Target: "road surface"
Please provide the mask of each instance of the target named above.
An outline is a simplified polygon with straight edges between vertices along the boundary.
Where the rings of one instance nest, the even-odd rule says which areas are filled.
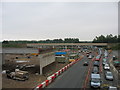
[[[45,88],[83,88],[84,90],[88,88],[92,88],[90,86],[90,75],[92,70],[93,64],[93,63],[92,59],[88,59],[86,56],[86,54],[83,59],[79,61],[71,67],[60,76],[52,83],[47,87]],[[100,71],[101,79],[103,81],[101,86],[108,85],[113,86],[117,86],[118,84],[118,80],[117,80],[118,78],[115,72],[113,72],[115,71],[111,69],[110,71],[112,72],[114,76],[114,80],[112,81],[110,81],[105,79],[105,74],[104,76],[105,70],[103,68],[102,61],[103,57],[102,56],[101,60],[100,64],[101,63],[99,67]],[[89,66],[83,66],[83,64],[86,60],[87,61],[89,62]],[[108,62],[112,57],[112,55],[111,55],[107,58]]]
[[[90,64],[91,60],[92,59],[88,59],[85,55],[83,59],[79,61],[66,71],[60,76],[54,81],[56,82],[54,82],[47,87],[48,88],[83,88],[85,81],[89,66],[83,66],[83,63],[86,61],[88,61]]]

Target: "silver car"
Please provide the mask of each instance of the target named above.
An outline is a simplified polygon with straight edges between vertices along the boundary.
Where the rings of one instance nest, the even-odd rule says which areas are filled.
[[[110,70],[110,68],[108,64],[105,64],[104,67],[105,70]]]
[[[109,86],[109,89],[107,90],[117,90],[117,87],[113,86]]]
[[[113,80],[113,77],[112,72],[108,71],[105,73],[105,78],[108,80]]]

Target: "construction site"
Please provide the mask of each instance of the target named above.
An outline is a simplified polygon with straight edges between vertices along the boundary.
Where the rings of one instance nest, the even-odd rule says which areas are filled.
[[[2,74],[2,86],[3,90],[5,88],[11,89],[12,88],[26,88],[31,89],[45,80],[46,80],[46,78],[54,73],[69,63],[68,61],[65,62],[59,62],[56,60],[60,60],[56,58],[55,57],[55,52],[58,52],[55,50],[51,50],[49,49],[45,50],[41,50],[39,54],[39,48],[37,53],[4,53],[3,56],[4,61],[3,59],[2,71],[3,69]],[[14,78],[10,75],[12,75],[11,72],[12,72],[16,73],[17,77],[20,77],[18,78]],[[27,77],[27,79],[23,79],[23,75],[26,75]],[[20,71],[25,71],[28,73],[22,72],[22,75],[20,75]],[[45,61],[49,63],[43,64],[45,63],[40,61],[44,61],[46,60],[48,61]],[[68,58],[64,58],[64,61],[66,60],[65,59],[68,60],[66,59]],[[51,58],[51,62],[49,62],[50,60]],[[66,54],[67,56],[67,53],[63,53]],[[41,65],[45,64],[44,65],[44,66]],[[9,52],[8,50],[7,52]],[[16,50],[17,52],[17,49]],[[41,66],[43,67],[40,67]]]

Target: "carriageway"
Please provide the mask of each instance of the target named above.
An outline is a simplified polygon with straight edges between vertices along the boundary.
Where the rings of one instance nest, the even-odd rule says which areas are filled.
[[[93,63],[97,54],[94,52],[90,53],[95,57],[91,59],[87,59],[89,58],[85,55],[87,54],[83,54],[83,58],[81,59],[76,62],[61,74],[58,73],[61,72],[61,70],[64,70],[66,66],[60,70],[56,73],[52,75],[45,81],[36,87],[35,90],[37,89],[38,90],[39,87],[39,89],[41,88],[45,88],[45,90],[49,89],[47,88],[51,89],[55,89],[54,90],[59,88],[63,89],[61,88],[65,89],[63,88],[71,88],[73,89],[78,88],[84,90],[90,89],[93,90],[95,90],[90,87],[90,79],[93,67],[94,67]],[[113,73],[114,79],[113,81],[106,80],[105,75],[104,77],[104,73],[107,72],[103,69],[102,60],[104,58],[103,55],[100,59],[99,71],[101,78],[102,82],[101,83],[101,90],[105,85],[106,85],[119,87],[118,78],[115,71],[113,70],[111,66],[110,67],[110,71]],[[112,58],[112,54],[109,54],[107,58],[106,57],[108,64],[109,62]],[[87,66],[83,66],[84,62],[87,62],[85,61],[89,62],[89,65]],[[69,65],[68,63],[68,65],[67,68]],[[100,89],[96,89],[99,90],[100,90]],[[56,76],[57,75],[59,76]]]

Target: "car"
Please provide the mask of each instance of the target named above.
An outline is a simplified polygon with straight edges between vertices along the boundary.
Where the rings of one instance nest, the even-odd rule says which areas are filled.
[[[108,80],[113,80],[113,77],[112,72],[108,71],[105,73],[105,78]]]
[[[87,54],[87,58],[89,56],[88,52]]]
[[[101,88],[104,90],[108,90],[109,86],[108,84],[103,84]]]
[[[107,51],[105,51],[104,56],[107,57],[108,57],[108,55]]]
[[[89,55],[88,59],[92,59],[92,55]]]
[[[82,65],[87,66],[90,64],[88,62],[83,62],[85,63]]]
[[[96,56],[96,60],[95,58],[96,61],[100,61],[101,55]]]
[[[104,67],[105,70],[110,70],[110,68],[108,64],[105,64]]]
[[[83,51],[79,50],[78,52],[81,53]]]
[[[113,86],[109,86],[108,89],[109,90],[117,90],[117,87]]]
[[[103,58],[103,62],[106,61],[108,60],[105,58]]]
[[[90,84],[91,88],[100,88],[101,86],[102,81],[101,80],[100,74],[93,74],[92,72],[91,77]]]
[[[93,67],[92,73],[97,74],[99,73],[99,71],[98,67],[94,66],[96,67]]]
[[[96,66],[100,67],[99,66],[99,62],[98,61],[94,61],[93,65]]]
[[[89,51],[89,53],[92,53],[92,51]]]
[[[104,61],[102,62],[103,66],[108,63],[105,61]]]
[[[114,66],[116,67],[120,67],[120,61],[118,60],[114,60],[116,61],[113,61]]]
[[[117,58],[114,54],[113,56],[113,60],[116,60]]]
[[[87,51],[86,50],[86,54],[89,54],[91,52]]]

